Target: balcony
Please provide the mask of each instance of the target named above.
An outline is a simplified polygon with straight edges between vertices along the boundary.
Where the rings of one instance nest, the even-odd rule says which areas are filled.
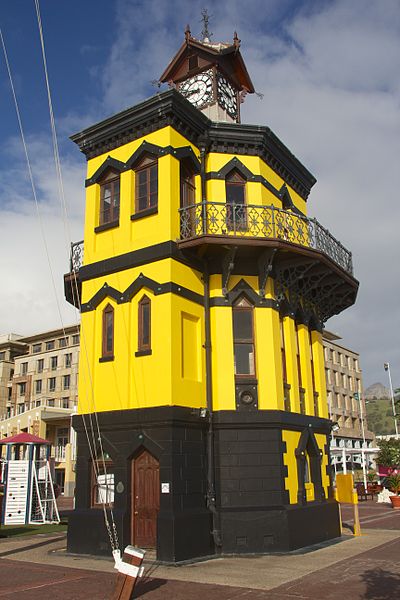
[[[258,276],[260,298],[265,297],[266,283],[269,276],[274,279],[277,307],[285,307],[289,314],[302,313],[304,319],[313,321],[320,325],[332,316],[354,304],[359,284],[353,276],[352,254],[325,228],[315,219],[275,207],[246,204],[231,204],[223,202],[204,202],[179,209],[180,237],[176,242],[182,257],[186,256],[189,261],[194,259],[195,268],[202,268],[203,260],[207,260],[209,272],[222,274],[222,293],[226,298],[230,290],[229,280],[231,275]],[[64,276],[66,299],[78,308],[81,292],[81,281],[79,275],[83,257],[83,241],[71,245],[70,272]]]
[[[318,251],[326,256],[349,275],[353,275],[352,254],[337,240],[316,220],[271,206],[230,204],[218,202],[205,202],[180,209],[180,223],[181,241],[186,243],[180,246],[195,245],[197,239],[206,236],[223,239],[225,244],[228,239],[235,238],[235,242],[242,240],[251,244],[256,240],[263,241],[272,240],[286,244],[293,244]]]

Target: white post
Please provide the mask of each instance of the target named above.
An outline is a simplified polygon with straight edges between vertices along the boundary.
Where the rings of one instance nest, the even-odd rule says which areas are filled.
[[[343,470],[343,474],[347,474],[346,454],[346,447],[343,447],[342,450],[342,458]]]
[[[384,368],[388,373],[390,388],[391,398],[392,408],[395,426],[395,430],[396,438],[397,440],[399,438],[398,427],[396,413],[395,406],[393,389],[391,376],[390,367],[390,363],[384,363]]]
[[[360,412],[360,416],[362,433],[363,443],[363,447],[364,449],[366,441],[365,436],[364,415],[363,412],[363,399],[362,395],[359,396]],[[365,452],[363,448],[361,454],[362,458],[362,465],[364,484],[365,490],[367,490],[366,466],[365,463]]]

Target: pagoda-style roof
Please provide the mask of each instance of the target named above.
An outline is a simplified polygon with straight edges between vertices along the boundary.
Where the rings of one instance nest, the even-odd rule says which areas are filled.
[[[49,441],[34,435],[24,432],[23,432],[16,435],[9,437],[4,438],[0,440],[0,444],[5,445],[14,444],[16,445],[21,444],[35,444],[50,445],[51,443]]]
[[[240,52],[240,41],[237,37],[236,31],[232,44],[218,42],[214,43],[208,40],[199,41],[191,36],[188,28],[185,33],[185,40],[160,77],[160,82],[179,81],[191,74],[203,70],[217,63],[236,85],[239,90],[244,90],[249,93],[254,93],[254,87]],[[196,53],[199,58],[199,68],[194,70],[189,73],[187,63],[188,57]]]

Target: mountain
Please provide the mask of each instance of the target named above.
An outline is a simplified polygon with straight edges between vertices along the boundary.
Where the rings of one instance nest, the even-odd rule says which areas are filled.
[[[386,398],[390,398],[390,393],[389,389],[384,386],[383,384],[379,383],[374,383],[364,390],[364,399],[370,399],[374,398],[379,399]]]

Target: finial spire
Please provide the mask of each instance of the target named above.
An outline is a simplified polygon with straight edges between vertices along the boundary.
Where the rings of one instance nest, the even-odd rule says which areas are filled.
[[[190,25],[188,24],[186,25],[185,34],[185,38],[186,42],[188,42],[191,36]]]
[[[233,44],[237,50],[238,49],[239,49],[241,41],[238,37],[237,32],[238,31],[234,31]]]
[[[201,33],[203,42],[210,42],[210,39],[213,34],[213,33],[209,31],[209,20],[210,18],[208,14],[208,10],[204,7],[201,11],[203,26],[202,32]]]

